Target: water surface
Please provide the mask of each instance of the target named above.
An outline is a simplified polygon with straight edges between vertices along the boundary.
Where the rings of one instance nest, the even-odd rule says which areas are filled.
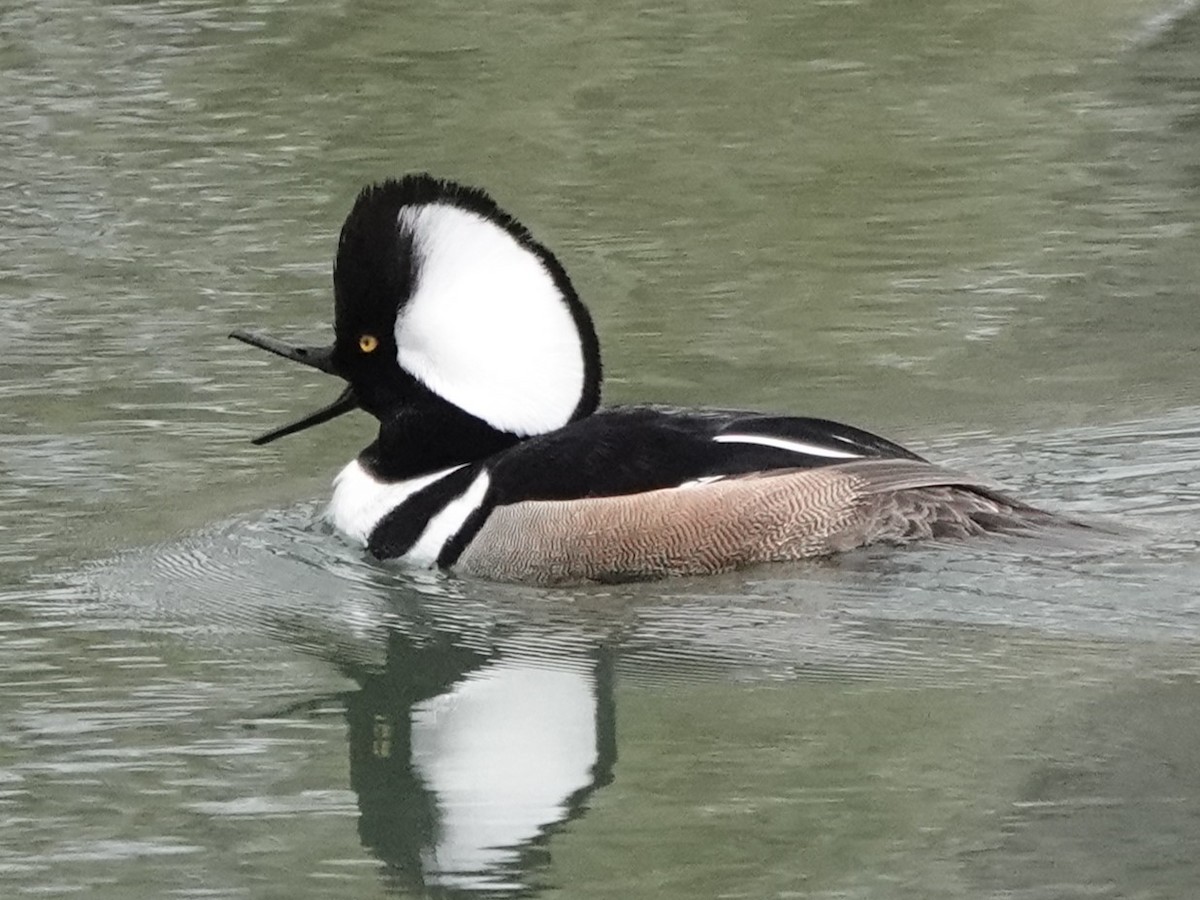
[[[1166,2],[693,4],[592,7],[572,2],[405,8],[383,3],[12,1],[0,13],[0,361],[0,894],[115,897],[437,896],[1186,897],[1200,879],[1198,515],[1200,511],[1200,319],[1194,314],[1200,196],[1200,18],[1191,5]],[[1081,546],[1024,539],[863,553],[834,561],[650,585],[541,591],[380,567],[344,545],[319,521],[331,474],[370,439],[369,421],[352,417],[262,450],[246,438],[333,397],[336,386],[223,339],[236,326],[321,341],[329,330],[329,266],[340,221],[364,181],[422,168],[485,186],[559,254],[596,318],[606,358],[606,400],[732,405],[835,417],[884,433],[1050,507],[1119,526],[1117,537]]]

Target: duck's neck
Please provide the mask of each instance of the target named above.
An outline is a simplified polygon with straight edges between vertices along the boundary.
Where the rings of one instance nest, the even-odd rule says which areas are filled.
[[[402,481],[462,464],[480,461],[523,440],[516,435],[498,430],[481,420],[447,404],[443,409],[406,408],[382,421],[377,439],[359,454],[359,462],[378,479],[386,481]]]

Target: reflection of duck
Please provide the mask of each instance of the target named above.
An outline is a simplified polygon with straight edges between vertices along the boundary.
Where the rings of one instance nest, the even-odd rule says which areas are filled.
[[[524,662],[462,649],[443,636],[423,645],[397,632],[389,637],[386,669],[361,678],[362,688],[348,697],[351,781],[361,811],[360,835],[365,846],[387,864],[398,884],[473,891],[523,891],[529,871],[538,861],[537,850],[555,827],[581,812],[593,790],[611,781],[616,755],[612,670],[605,653],[578,660],[580,668],[547,667],[546,662]]]
[[[381,557],[442,566],[495,578],[547,582],[630,579],[717,572],[752,563],[823,555],[879,542],[903,543],[931,536],[965,536],[1026,526],[1052,518],[963,475],[934,466],[895,443],[837,422],[739,412],[620,407],[598,411],[601,377],[599,347],[591,320],[558,260],[483,192],[421,175],[370,187],[361,193],[342,229],[335,269],[335,342],[326,348],[297,347],[238,331],[236,338],[345,379],[350,387],[326,409],[257,439],[261,444],[360,407],[380,419],[379,437],[339,474],[330,511],[334,525]]]

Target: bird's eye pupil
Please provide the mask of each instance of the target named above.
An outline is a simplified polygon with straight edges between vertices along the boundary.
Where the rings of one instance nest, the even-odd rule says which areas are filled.
[[[374,335],[364,334],[359,338],[359,346],[363,353],[371,353],[378,347],[379,341]]]

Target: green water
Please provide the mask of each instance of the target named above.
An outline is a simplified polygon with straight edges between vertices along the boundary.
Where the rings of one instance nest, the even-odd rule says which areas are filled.
[[[9,0],[0,10],[0,896],[221,897],[410,896],[956,898],[1186,898],[1200,881],[1200,552],[1200,325],[1194,288],[1200,281],[1200,14],[1180,2],[845,2],[635,5],[269,2]],[[329,334],[330,266],[339,225],[362,183],[418,169],[484,186],[558,254],[594,315],[605,353],[606,400],[737,406],[828,416],[872,429],[1051,507],[1128,526],[1099,549],[994,543],[855,555],[836,562],[645,586],[546,592],[378,567],[329,533],[318,516],[333,473],[371,438],[362,415],[259,450],[247,438],[332,399],[338,386],[224,339],[234,327],[321,341]]]

